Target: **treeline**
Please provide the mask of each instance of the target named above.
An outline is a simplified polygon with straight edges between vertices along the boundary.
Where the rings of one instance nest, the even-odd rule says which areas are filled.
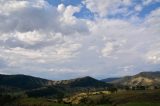
[[[130,90],[153,90],[160,89],[160,87],[158,86],[142,86],[139,85],[135,86],[127,86],[119,87],[119,89]]]

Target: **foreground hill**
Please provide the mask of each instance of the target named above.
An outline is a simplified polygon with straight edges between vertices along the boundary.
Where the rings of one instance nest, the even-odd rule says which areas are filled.
[[[116,79],[116,78],[112,80],[108,81],[107,80],[105,81],[113,84],[115,84],[129,86],[160,86],[160,72],[158,71],[156,72],[142,72],[138,74],[132,76],[128,76]]]

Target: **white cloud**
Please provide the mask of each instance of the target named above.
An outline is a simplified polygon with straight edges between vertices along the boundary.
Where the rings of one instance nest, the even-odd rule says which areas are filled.
[[[60,4],[58,7],[58,11],[60,11],[61,12],[63,16],[60,18],[60,22],[73,25],[74,24],[76,24],[76,17],[73,16],[73,14],[80,11],[80,8],[71,6],[71,5],[66,7],[65,9],[64,5]]]
[[[21,9],[25,7],[27,7],[28,3],[27,1],[21,1],[17,2],[16,0],[10,1],[1,0],[0,3],[0,13],[2,14],[6,14],[6,15],[10,13],[11,12]]]
[[[152,51],[148,53],[147,56],[148,60],[152,63],[156,63],[154,64],[160,63],[160,51]]]
[[[63,13],[65,10],[65,5],[63,4],[58,5],[58,9],[57,7],[58,12]]]
[[[150,4],[151,3],[156,3],[160,2],[159,0],[143,0],[142,2],[143,6],[144,4],[145,6]]]
[[[104,17],[109,14],[110,11],[116,11],[114,12],[119,11],[118,8],[120,5],[127,6],[129,6],[131,4],[131,0],[120,0],[122,1],[118,0],[110,0],[112,1],[106,0],[100,0],[102,1],[94,0],[90,1],[92,0],[85,0],[84,3],[85,5],[86,3],[87,8],[91,10],[93,12],[97,14],[101,17]]]
[[[150,15],[149,14],[147,18],[146,16],[145,25],[149,27],[156,28],[158,32],[159,30],[158,31],[160,24],[160,17],[159,19],[160,15],[160,8],[156,9],[156,10],[151,12]]]
[[[143,8],[141,5],[136,5],[135,7],[135,11],[136,11],[140,12]]]
[[[126,15],[131,14],[127,7],[133,3],[129,0],[118,1],[116,0],[111,1],[105,0],[101,2],[97,0],[85,0],[86,7],[100,16],[93,20],[81,19],[74,16],[75,13],[80,11],[81,7],[77,6],[66,6],[61,4],[55,7],[42,0],[40,1],[36,0],[16,1],[18,0],[8,1],[4,0],[0,2],[0,66],[0,73],[19,73],[30,74],[43,77],[43,76],[58,79],[59,76],[64,79],[79,76],[91,75],[97,78],[130,74],[133,74],[142,70],[151,70],[158,69],[160,55],[159,44],[160,39],[159,34],[160,13],[159,9],[153,10],[140,24],[138,17],[134,17],[133,21],[127,20],[106,18],[105,16],[109,14],[117,14],[122,13]],[[119,9],[117,8],[123,4],[123,8]],[[108,11],[113,8],[112,12]],[[138,8],[139,12],[142,9]]]
[[[101,50],[102,56],[106,57],[111,56],[113,56],[116,52],[117,54],[118,50],[126,43],[123,39],[123,41],[119,42],[121,41],[116,42],[118,41],[115,42],[115,41],[110,42],[112,41],[107,41],[107,43],[106,43],[104,48]]]

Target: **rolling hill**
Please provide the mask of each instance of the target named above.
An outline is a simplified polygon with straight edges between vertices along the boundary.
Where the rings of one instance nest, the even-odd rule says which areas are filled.
[[[10,93],[14,92],[18,92],[25,91],[25,95],[26,94],[30,97],[49,97],[58,98],[65,95],[70,95],[76,92],[83,91],[88,91],[88,87],[90,89],[98,89],[96,90],[103,88],[107,88],[113,86],[110,84],[108,84],[104,82],[100,81],[88,76],[86,77],[79,78],[67,80],[54,81],[36,77],[25,75],[0,75],[0,91],[1,93],[10,92]]]
[[[68,80],[57,81],[55,84],[57,85],[61,85],[68,86],[72,88],[79,87],[85,87],[83,88],[90,87],[96,87],[94,88],[101,87],[108,87],[106,86],[110,87],[111,85],[112,84],[105,83],[96,79],[93,78],[89,76],[87,76],[85,77],[79,78]]]
[[[40,78],[36,77],[29,76],[25,75],[2,75],[1,73],[0,78],[0,86],[14,87],[24,89],[33,89],[45,86],[53,85],[54,83],[53,81]]]
[[[63,80],[57,81],[49,80],[41,78],[35,77],[24,75],[2,75],[1,73],[0,78],[0,86],[12,87],[19,88],[23,90],[27,90],[36,89],[42,88],[46,90],[46,88],[51,86],[53,87],[70,88],[68,89],[73,88],[71,89],[78,88],[97,88],[110,87],[111,85],[112,84],[108,84],[104,82],[100,81],[88,76],[86,77],[79,78],[67,80]]]
[[[160,71],[156,71],[158,72],[142,72],[138,74],[131,76],[127,76],[120,78],[115,78],[111,80],[105,79],[106,80],[101,80],[103,81],[117,85],[132,86],[160,86]]]
[[[41,88],[28,91],[27,94],[28,96],[35,97],[55,97],[57,98],[58,96],[67,95],[73,95],[71,94],[76,93],[80,91],[86,92],[87,91],[88,93],[88,90],[96,90],[103,89],[107,88],[112,87],[112,84],[108,84],[104,82],[102,82],[91,77],[88,76],[86,77],[79,78],[68,80],[55,81],[54,84],[54,85]]]

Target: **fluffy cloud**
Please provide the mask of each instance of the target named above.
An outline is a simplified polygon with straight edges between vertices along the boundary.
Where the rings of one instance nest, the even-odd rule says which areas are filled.
[[[109,1],[107,0],[100,0],[102,1],[94,0],[90,1],[92,0],[84,0],[84,4],[86,4],[87,8],[91,10],[91,11],[95,13],[101,17],[103,17],[107,15],[110,11],[119,11],[117,8],[121,5],[127,6],[131,4],[131,1],[129,0],[120,0],[122,1],[118,0],[120,1],[116,0]]]
[[[106,57],[111,55],[111,56],[115,53],[119,51],[117,50],[121,49],[119,48],[123,46],[123,43],[125,43],[125,39],[123,42],[117,42],[113,41],[111,42],[107,41],[107,43],[106,43],[104,48],[101,50],[103,51],[101,51],[103,56]]]
[[[136,5],[138,6],[135,6],[135,10],[138,11],[140,11],[144,8],[140,5]]]
[[[151,51],[147,54],[148,60],[152,63],[156,63],[154,64],[160,63],[160,51],[156,50],[158,51]]]
[[[144,5],[149,5],[151,3],[156,3],[160,2],[159,0],[143,0],[142,3]]]
[[[134,4],[136,10],[129,11],[127,7],[133,4],[130,0],[125,0],[119,1],[115,0],[109,1],[105,0],[101,2],[97,0],[85,0],[84,4],[95,16],[93,20],[81,19],[73,15],[81,11],[81,6],[76,6],[60,4],[56,7],[43,0],[38,1],[36,0],[22,0],[24,1],[15,0],[11,1],[1,0],[0,5],[0,73],[14,74],[19,73],[27,74],[54,79],[64,79],[88,75],[98,78],[121,75],[134,74],[143,70],[158,70],[158,66],[160,61],[160,56],[159,43],[160,39],[159,35],[160,31],[159,28],[160,24],[160,13],[159,8],[153,11],[142,20],[137,17],[134,21],[112,18],[105,17],[109,14],[115,15],[122,13],[126,15],[132,14],[143,9]],[[119,8],[120,5],[124,8]]]

